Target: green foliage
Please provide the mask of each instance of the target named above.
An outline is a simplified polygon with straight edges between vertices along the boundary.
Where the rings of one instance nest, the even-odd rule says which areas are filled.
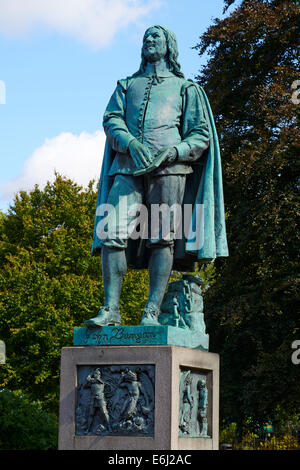
[[[148,297],[148,272],[144,270],[138,270],[129,269],[123,281],[122,292],[120,304],[120,309],[122,321],[122,324],[131,325],[137,325],[141,322],[142,313]]]
[[[4,390],[0,392],[0,450],[53,450],[57,449],[57,433],[58,425],[56,417],[43,411],[38,403],[32,402],[25,398],[9,391]]]
[[[269,436],[261,427],[256,434],[250,430],[252,420],[248,419],[244,424],[244,431],[242,435],[239,432],[237,423],[233,422],[227,424],[223,422],[221,426],[219,443],[224,443],[231,444],[234,450],[290,450],[300,448],[296,438],[291,434],[297,430],[297,425],[294,429],[291,422],[286,430],[287,424],[286,422],[282,423],[283,427],[278,427],[276,430],[276,435]],[[295,424],[299,423],[299,415],[294,416]]]
[[[96,199],[96,195],[92,182],[86,190],[56,174],[56,181],[52,184],[48,183],[42,191],[37,187],[29,193],[22,192],[17,196],[7,215],[2,215],[0,219],[0,338],[6,342],[7,362],[0,370],[0,386],[14,390],[20,390],[34,400],[40,400],[45,408],[58,412],[60,349],[72,345],[73,326],[83,325],[83,321],[95,315],[103,301],[103,290],[100,257],[91,257],[91,249]],[[129,270],[124,283],[121,306],[122,320],[128,324],[138,324],[146,300],[148,289],[148,273]]]
[[[237,424],[233,422],[226,425],[223,425],[220,430],[220,435],[219,439],[220,443],[225,443],[230,444],[233,446],[235,445],[238,437],[237,434]]]
[[[271,439],[263,441],[259,443],[258,447],[255,448],[258,450],[294,450],[299,448],[298,443],[296,438],[290,435],[285,435],[285,436],[278,438],[274,436]],[[251,449],[251,447],[248,448]]]
[[[276,436],[281,437],[288,435],[297,435],[300,428],[300,412],[298,408],[293,415],[289,409],[284,409],[277,405],[275,409],[273,425],[276,432]]]
[[[16,198],[7,215],[1,220],[0,245],[0,338],[6,342],[7,364],[0,369],[0,386],[14,390],[20,390],[33,400],[40,399],[48,409],[57,411],[60,355],[61,347],[72,345],[72,329],[97,312],[101,300],[102,284],[100,272],[100,260],[90,256],[92,228],[96,195],[91,184],[86,191],[70,181],[57,175],[54,184],[48,183],[43,191],[37,187],[30,193],[21,192]]]
[[[44,189],[35,188],[30,193],[22,192],[17,196],[8,213],[0,216],[0,337],[6,344],[7,362],[0,367],[0,387],[20,391],[32,400],[39,400],[45,409],[58,413],[60,363],[61,348],[72,345],[73,327],[83,325],[83,321],[96,315],[100,305],[104,305],[100,257],[91,257],[91,251],[96,195],[92,182],[86,190],[71,181],[56,174],[55,183],[48,183]],[[120,308],[123,324],[139,324],[148,294],[148,272],[129,269],[124,281]],[[207,270],[212,271],[212,266]]]
[[[259,439],[257,435],[252,432],[247,432],[243,437],[241,443],[237,444],[235,447],[236,450],[290,450],[294,450],[299,448],[298,443],[296,438],[289,434],[284,435],[279,437],[275,436],[268,438]]]
[[[237,422],[240,429],[248,416],[252,416],[253,432],[256,425],[273,419],[278,405],[291,416],[300,406],[300,385],[296,367],[291,361],[291,343],[300,335],[297,308],[299,304],[299,219],[297,215],[299,208],[299,158],[297,152],[299,107],[292,102],[292,82],[300,77],[297,56],[297,39],[299,35],[299,10],[294,0],[256,0],[241,2],[229,16],[222,20],[217,19],[202,37],[197,47],[200,54],[208,53],[209,59],[198,78],[208,95],[215,115],[219,134],[223,164],[225,201],[227,215],[227,228],[230,256],[215,263],[217,274],[213,288],[208,291],[206,298],[206,310],[211,349],[221,354],[221,410],[223,418]],[[235,2],[227,0],[227,7]]]

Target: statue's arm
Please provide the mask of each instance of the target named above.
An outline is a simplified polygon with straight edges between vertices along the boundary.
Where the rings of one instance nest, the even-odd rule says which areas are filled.
[[[125,84],[126,80],[120,80],[109,102],[104,114],[103,123],[104,131],[114,151],[121,153],[129,153],[138,169],[147,167],[152,161],[152,156],[149,150],[142,144],[130,133],[125,121],[126,109],[126,91]]]
[[[192,407],[193,403],[193,397],[191,395],[190,385],[189,387],[188,385],[187,390],[187,398],[189,402],[189,403]]]
[[[195,85],[192,83],[188,86],[184,87],[183,92],[183,107],[182,130],[182,142],[175,146],[178,154],[178,161],[187,162],[193,162],[200,158],[204,151],[208,148],[210,140],[209,130],[207,125],[200,96]]]
[[[110,99],[103,117],[103,126],[107,137],[112,147],[116,152],[127,153],[130,144],[135,138],[129,131],[125,121],[126,103],[126,90],[121,80],[117,85],[116,89]]]
[[[93,379],[91,375],[92,374],[89,374],[86,379],[84,386],[84,388],[89,388],[91,383],[93,383]]]

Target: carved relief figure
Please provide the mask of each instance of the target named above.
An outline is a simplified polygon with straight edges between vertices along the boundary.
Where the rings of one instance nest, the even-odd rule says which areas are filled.
[[[208,402],[208,391],[206,385],[206,380],[204,379],[200,379],[197,385],[197,389],[199,393],[198,402],[198,419],[199,425],[200,435],[205,436],[207,436],[208,432],[207,408]]]
[[[192,414],[192,410],[194,402],[194,399],[192,395],[191,397],[191,381],[192,379],[190,374],[188,374],[185,379],[182,401],[182,407],[180,423],[179,427],[182,433],[184,433],[189,434]]]
[[[202,290],[203,279],[196,276],[188,275],[183,275],[181,280],[172,282],[168,285],[168,289],[163,299],[161,306],[161,312],[159,316],[159,321],[161,324],[175,326],[200,332],[206,334],[206,329],[204,320]]]
[[[130,434],[141,435],[153,435],[154,429],[154,366],[134,366],[130,367],[122,366],[106,366],[94,368],[87,366],[80,366],[78,370],[78,382],[76,416],[76,432],[80,435],[126,435]]]
[[[180,389],[179,393],[180,397],[179,410],[179,437],[194,437],[205,438],[209,437],[208,433],[209,423],[209,417],[207,412],[209,405],[207,382],[207,377],[202,371],[194,369],[188,370],[182,368],[180,376]]]
[[[110,426],[109,421],[109,417],[107,409],[106,401],[104,393],[104,388],[105,384],[101,378],[101,373],[98,367],[93,374],[88,375],[86,382],[86,387],[91,389],[91,399],[89,407],[88,422],[87,426],[86,433],[90,432],[94,417],[98,410],[104,423],[103,429],[109,430]]]
[[[133,421],[135,425],[136,423],[135,417],[137,414],[137,407],[141,394],[144,396],[146,406],[141,406],[142,413],[145,415],[148,415],[150,411],[147,393],[146,392],[142,384],[138,381],[136,373],[128,369],[123,374],[123,380],[119,386],[124,389],[126,389],[126,393],[124,403],[120,414],[121,420],[121,427],[125,426],[126,427],[131,426]],[[138,425],[141,426],[142,418],[138,419]]]

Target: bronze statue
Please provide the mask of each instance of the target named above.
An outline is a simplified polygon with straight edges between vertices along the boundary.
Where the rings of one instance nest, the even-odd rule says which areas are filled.
[[[136,268],[149,268],[149,295],[140,325],[159,325],[158,316],[160,307],[172,269],[192,271],[195,261],[213,259],[218,256],[227,256],[227,251],[220,157],[217,136],[212,115],[206,95],[197,84],[185,79],[178,62],[178,53],[175,35],[165,27],[155,26],[146,30],[143,40],[141,66],[135,74],[119,81],[104,114],[103,124],[107,139],[99,186],[95,220],[92,255],[101,254],[105,302],[96,317],[84,322],[89,327],[121,324],[119,307],[122,283],[128,264]],[[169,208],[182,208],[186,203],[192,207],[188,229],[184,235],[178,235],[176,214],[171,210],[167,232],[164,226],[165,218],[151,214],[153,207],[163,205]],[[132,209],[143,206],[148,211],[143,220],[140,236],[136,238],[137,222],[136,212],[132,214]],[[204,206],[203,216],[196,228],[196,244],[191,235],[193,222],[198,221],[198,206]],[[129,209],[122,209],[121,198],[125,199]],[[156,228],[156,233],[149,233],[148,223]],[[106,207],[113,208],[107,216]],[[107,233],[104,221],[110,227]]]

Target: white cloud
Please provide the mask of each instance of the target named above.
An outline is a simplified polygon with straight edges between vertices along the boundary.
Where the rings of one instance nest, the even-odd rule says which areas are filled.
[[[6,184],[1,189],[1,199],[12,199],[17,192],[21,190],[29,190],[33,189],[35,184],[39,184],[42,188],[49,181],[53,181],[55,178],[54,172],[56,171],[63,176],[68,177],[80,185],[86,187],[91,179],[99,179],[105,142],[105,135],[103,131],[98,131],[93,134],[82,132],[79,136],[66,132],[59,135],[51,139],[46,139],[45,143],[41,147],[37,148],[26,162],[22,174],[17,179]]]
[[[70,35],[82,41],[98,48],[103,47],[110,43],[114,36],[119,30],[137,22],[140,18],[146,15],[153,9],[159,6],[161,0],[40,0],[0,0],[0,32],[12,37],[19,37],[32,31],[37,27],[47,28]]]

